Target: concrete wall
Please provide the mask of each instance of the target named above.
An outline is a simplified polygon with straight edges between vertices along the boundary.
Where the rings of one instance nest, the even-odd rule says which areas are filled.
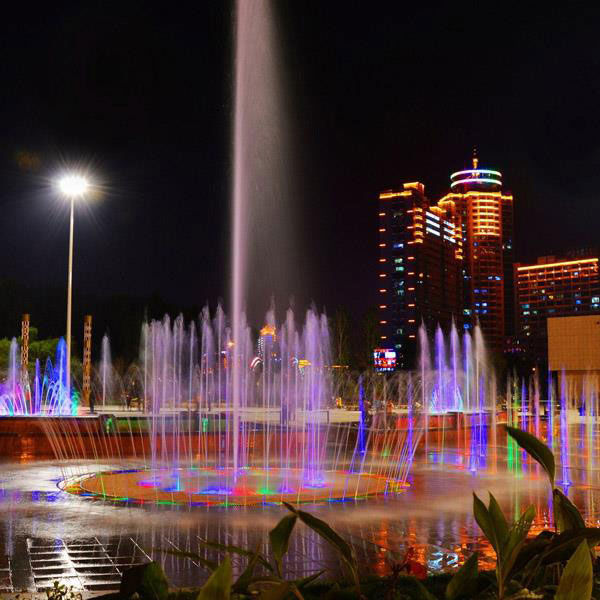
[[[600,370],[600,316],[592,315],[588,316],[547,318],[548,342],[548,362],[550,371],[591,371]]]
[[[598,391],[600,382],[600,316],[593,315],[589,316],[561,317],[547,319],[548,343],[548,358],[549,370],[558,373],[558,394],[566,396],[571,406],[580,406],[592,391]]]

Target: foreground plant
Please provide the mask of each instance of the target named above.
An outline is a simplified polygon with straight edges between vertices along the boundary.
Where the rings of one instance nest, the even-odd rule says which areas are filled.
[[[284,516],[269,533],[273,564],[260,552],[260,545],[253,551],[235,546],[200,540],[202,544],[209,548],[226,554],[225,558],[219,565],[195,553],[173,550],[166,552],[179,556],[193,559],[212,573],[198,593],[197,600],[228,600],[233,597],[240,598],[255,598],[267,600],[283,600],[287,598],[304,599],[303,593],[310,588],[325,571],[318,571],[304,578],[290,580],[284,579],[283,560],[289,548],[290,538],[298,520],[314,531],[335,550],[351,577],[351,582],[337,584],[337,588],[353,594],[357,598],[361,597],[357,560],[353,548],[326,523],[320,519],[287,503],[283,503],[290,513]],[[233,582],[230,556],[233,554],[249,559],[246,567],[239,577]],[[263,573],[258,575],[254,572],[260,567]]]
[[[483,502],[474,494],[473,510],[476,521],[495,551],[497,559],[496,566],[496,574],[498,589],[498,598],[504,599],[506,586],[511,578],[515,564],[527,537],[535,515],[535,510],[533,506],[529,506],[523,513],[520,518],[509,527],[502,511],[494,496],[490,493],[489,506],[486,508]]]

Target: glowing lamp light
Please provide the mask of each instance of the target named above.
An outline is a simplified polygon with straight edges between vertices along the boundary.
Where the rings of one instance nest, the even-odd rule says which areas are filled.
[[[83,176],[75,174],[69,174],[61,177],[58,181],[58,187],[60,191],[65,197],[72,198],[80,198],[84,196],[89,189],[90,185],[88,180]]]

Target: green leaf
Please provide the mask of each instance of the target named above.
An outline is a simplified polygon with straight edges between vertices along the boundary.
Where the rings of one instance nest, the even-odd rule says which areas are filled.
[[[499,547],[502,547],[505,543],[507,539],[509,531],[508,525],[503,513],[495,497],[489,491],[489,501],[488,512],[494,528]]]
[[[233,591],[240,593],[246,591],[248,586],[252,581],[254,570],[258,561],[260,554],[259,552],[260,548],[260,541],[257,545],[255,552],[253,556],[248,563],[246,567],[236,581],[233,586]]]
[[[298,518],[296,514],[290,514],[283,517],[279,522],[269,533],[269,537],[278,572],[281,576],[282,564],[282,559],[288,550],[290,537]]]
[[[303,578],[294,581],[294,583],[297,587],[300,590],[309,585],[321,576],[321,575],[327,571],[324,569]]]
[[[120,587],[120,597],[128,598],[136,593],[142,598],[150,598],[154,600],[166,600],[168,596],[168,581],[160,564],[154,562],[150,562],[132,567],[124,571]],[[55,589],[66,589],[65,586],[60,586],[58,582],[54,582]]]
[[[600,543],[600,528],[583,528],[585,529],[569,530],[558,535],[554,538],[545,551],[543,563],[548,564],[565,561],[570,558],[582,540],[586,541],[589,548],[592,548]]]
[[[298,510],[292,505],[291,504],[284,501],[282,503],[288,510],[294,514],[298,515]]]
[[[552,541],[557,535],[553,532],[548,530],[544,530],[532,540],[526,540],[518,555],[513,568],[513,573],[517,573],[524,569],[527,571],[531,568],[538,568],[534,565],[539,563],[539,559],[543,556],[543,552],[547,549]],[[528,576],[526,572],[525,577]]]
[[[424,586],[418,579],[414,578],[414,582],[416,585],[416,590],[418,594],[417,600],[437,600],[434,595],[427,590]]]
[[[284,581],[279,583],[274,586],[266,588],[262,588],[259,596],[260,600],[283,600],[288,597],[290,593],[294,593],[294,586],[292,582]],[[302,598],[301,594],[299,598]]]
[[[497,555],[499,554],[499,547],[495,528],[491,517],[488,510],[475,493],[473,493],[473,508],[474,516],[480,528],[494,549]]]
[[[561,533],[569,530],[582,529],[586,527],[584,520],[579,511],[563,492],[556,488],[553,491],[554,511],[557,529]]]
[[[232,568],[229,556],[226,556],[224,560],[212,574],[202,588],[201,588],[196,600],[229,600],[230,596],[232,579]]]
[[[218,550],[222,552],[240,555],[252,559],[254,552],[234,545],[228,545],[202,539],[203,538],[198,538],[199,542],[204,546]],[[257,560],[261,565],[271,572],[273,571],[273,567],[271,565],[260,553]]]
[[[552,451],[546,445],[533,435],[520,429],[505,425],[506,431],[518,444],[522,448],[539,463],[546,472],[549,478],[551,487],[554,488],[555,472],[555,461]]]
[[[569,560],[560,579],[555,598],[557,600],[591,600],[593,581],[593,566],[588,545],[584,539],[573,555]]]
[[[298,517],[301,521],[329,543],[340,555],[350,570],[358,590],[360,587],[358,573],[357,563],[354,551],[350,545],[326,523],[322,520],[306,512],[296,509],[288,503],[283,502],[284,506]]]
[[[501,563],[500,568],[504,581],[507,582],[514,566],[517,558],[525,542],[535,515],[535,507],[529,506],[524,512],[516,523],[510,529],[507,540],[501,551]]]
[[[461,596],[470,595],[474,593],[476,587],[478,576],[478,554],[474,552],[456,573],[449,582],[445,592],[445,596],[446,600],[455,600]]]
[[[352,569],[356,569],[357,565],[355,555],[351,546],[324,521],[306,512],[299,510],[298,515],[301,521],[329,543],[342,557]]]
[[[173,555],[182,558],[188,558],[197,562],[204,567],[208,569],[212,572],[218,567],[217,563],[201,556],[196,553],[178,550],[176,549],[162,549],[158,548],[157,550],[164,553]]]

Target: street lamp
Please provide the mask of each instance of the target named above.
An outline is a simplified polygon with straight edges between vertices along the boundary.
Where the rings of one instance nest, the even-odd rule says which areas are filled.
[[[60,177],[57,182],[59,191],[64,197],[70,201],[70,227],[69,242],[68,275],[67,310],[66,341],[67,350],[66,369],[67,393],[70,400],[71,376],[71,326],[72,304],[72,280],[73,258],[74,216],[74,207],[75,201],[83,199],[88,191],[90,186],[89,182],[85,176],[74,173],[68,173]]]

